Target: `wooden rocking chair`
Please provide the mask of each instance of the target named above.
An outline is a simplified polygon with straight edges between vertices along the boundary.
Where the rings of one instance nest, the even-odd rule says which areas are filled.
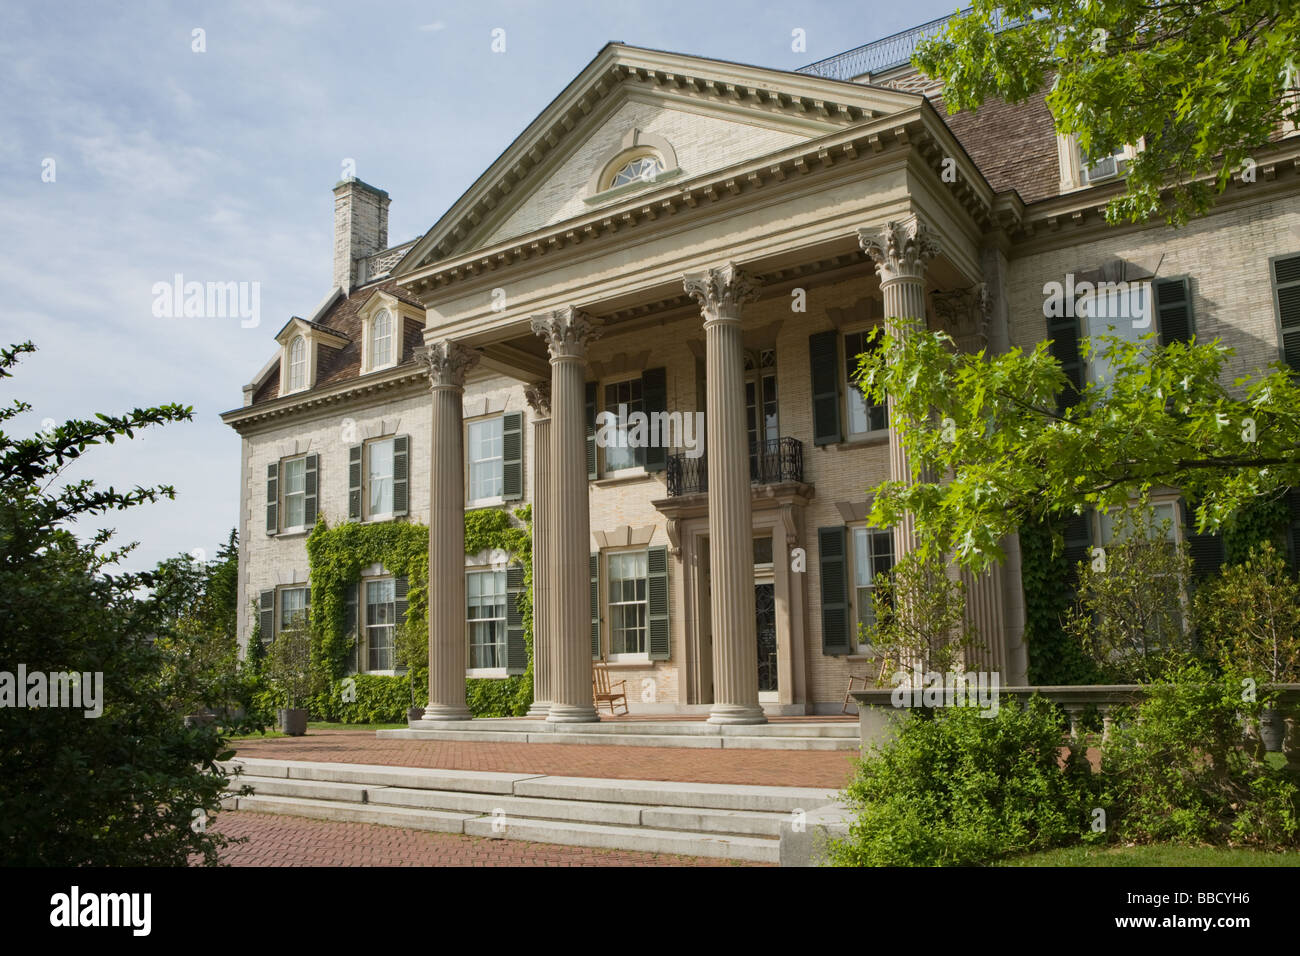
[[[621,702],[623,707],[623,714],[629,713],[625,690],[626,679],[611,683],[607,666],[604,661],[593,662],[593,691],[594,703],[597,709],[603,703],[608,705],[611,716],[615,716],[615,702]],[[612,689],[613,685],[620,688],[617,692]]]

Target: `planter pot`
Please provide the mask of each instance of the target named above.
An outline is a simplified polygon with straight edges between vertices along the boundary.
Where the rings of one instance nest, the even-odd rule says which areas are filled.
[[[417,721],[423,719],[424,708],[416,706],[408,707],[407,714],[408,721]]]
[[[1283,713],[1279,707],[1269,707],[1262,710],[1259,725],[1259,735],[1264,747],[1267,752],[1281,752],[1284,739],[1286,735],[1286,727]]]
[[[308,711],[304,709],[282,709],[277,712],[281,731],[287,735],[300,736],[306,734]]]

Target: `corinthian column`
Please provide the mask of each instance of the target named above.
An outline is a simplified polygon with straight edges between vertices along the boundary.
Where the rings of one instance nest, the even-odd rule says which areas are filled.
[[[551,396],[551,486],[548,498],[550,514],[557,519],[548,529],[549,542],[546,559],[550,566],[549,616],[551,644],[551,697],[546,720],[553,722],[597,721],[593,700],[590,642],[590,529],[586,448],[585,393],[585,357],[588,343],[600,333],[595,319],[571,306],[531,318],[533,331],[547,341],[552,371]]]
[[[717,724],[749,724],[766,722],[758,698],[750,476],[746,426],[741,311],[744,304],[757,298],[757,286],[749,276],[733,263],[723,267],[684,277],[684,289],[700,306],[706,332],[707,448],[711,606],[714,667],[714,701],[708,721]]]
[[[526,386],[525,395],[533,414],[532,462],[533,466],[532,548],[533,560],[533,687],[534,699],[526,716],[534,718],[546,718],[551,700],[553,630],[550,618],[550,594],[555,566],[549,553],[553,517],[551,511],[551,386],[549,382],[539,382]]]
[[[925,328],[925,267],[939,251],[938,242],[924,223],[914,215],[906,219],[888,223],[882,231],[859,229],[860,248],[874,261],[880,279],[887,330],[896,338],[905,338],[912,329]],[[890,426],[890,480],[898,482],[911,482],[911,470],[899,433],[895,398],[889,394],[887,404]],[[916,537],[913,517],[909,513],[893,528],[895,557],[901,557],[915,549]]]
[[[464,374],[479,361],[478,353],[447,340],[431,343],[420,353],[428,365],[432,391],[432,421],[430,451],[430,505],[428,565],[429,701],[424,714],[424,720],[458,720],[472,717],[466,705],[465,558],[464,525],[465,492],[462,428]]]

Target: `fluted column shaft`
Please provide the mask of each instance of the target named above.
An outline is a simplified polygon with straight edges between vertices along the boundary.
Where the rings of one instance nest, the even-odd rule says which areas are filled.
[[[525,390],[534,415],[532,448],[533,476],[532,542],[533,566],[533,702],[526,716],[543,719],[549,712],[552,690],[553,622],[550,617],[552,580],[555,565],[550,556],[551,531],[554,521],[551,509],[551,433],[550,382],[530,386]]]
[[[757,296],[752,280],[733,264],[685,279],[685,290],[700,304],[706,333],[707,447],[711,608],[714,675],[714,698],[709,723],[761,723],[765,721],[758,697],[750,470],[746,428],[741,307]]]
[[[426,347],[423,356],[429,366],[432,391],[432,422],[430,448],[430,507],[428,567],[429,701],[424,714],[424,720],[468,719],[471,715],[466,705],[467,636],[465,629],[464,461],[462,432],[464,375],[478,360],[477,353],[443,340]]]
[[[591,545],[587,470],[586,465],[585,361],[587,343],[599,333],[594,320],[570,306],[532,319],[533,330],[547,341],[552,368],[550,446],[552,485],[547,499],[555,522],[549,528],[549,619],[551,623],[551,698],[546,719],[551,722],[597,721],[593,700],[590,642],[590,584],[588,559]]]
[[[861,248],[873,259],[879,276],[883,300],[883,310],[888,331],[895,338],[904,338],[912,328],[924,328],[926,320],[925,269],[927,264],[939,251],[938,243],[925,224],[914,216],[901,221],[889,222],[882,231],[859,230]],[[891,394],[886,397],[890,426],[890,481],[910,483],[912,474],[897,424],[896,398]],[[895,556],[900,557],[916,549],[915,521],[909,512],[893,528]]]

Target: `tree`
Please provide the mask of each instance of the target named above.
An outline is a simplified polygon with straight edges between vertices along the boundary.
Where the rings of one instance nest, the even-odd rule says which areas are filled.
[[[1233,352],[1218,341],[1157,346],[1150,336],[1136,343],[1105,336],[1083,341],[1084,354],[1101,357],[1110,373],[1103,385],[1088,384],[1068,408],[1058,407],[1069,381],[1044,341],[1028,352],[1017,348],[1000,355],[959,353],[947,334],[914,329],[902,337],[883,334],[883,347],[860,358],[862,391],[874,402],[895,399],[891,422],[908,451],[911,482],[887,482],[875,489],[871,518],[878,527],[894,526],[905,511],[913,514],[923,552],[932,555],[953,554],[963,566],[979,569],[1002,557],[999,540],[1021,527],[1060,515],[1118,508],[1159,488],[1176,488],[1195,503],[1196,527],[1203,533],[1216,529],[1241,507],[1300,483],[1300,382],[1282,367],[1223,384],[1223,366]]]
[[[1046,99],[1060,133],[1076,135],[1085,156],[1104,157],[1123,147],[1142,144],[1127,172],[1126,192],[1108,202],[1109,221],[1141,221],[1158,214],[1174,225],[1204,213],[1234,175],[1251,169],[1251,153],[1266,147],[1285,121],[1300,124],[1300,7],[1284,0],[1211,0],[1207,2],[1116,0],[974,0],[970,13],[952,19],[941,34],[920,43],[913,61],[922,72],[943,82],[948,110],[976,109],[991,96],[1018,103],[1038,94],[1051,80]]]
[[[1271,545],[1266,543],[1243,563],[1225,568],[1221,575],[1209,581],[1197,591],[1195,606],[1198,629],[1207,649],[1225,665],[1261,682],[1300,682],[1300,584]]]
[[[899,560],[885,577],[881,578],[872,594],[873,622],[869,625],[859,625],[860,632],[882,656],[882,661],[902,667],[919,669],[923,673],[947,674],[962,664],[962,653],[976,644],[977,636],[965,619],[965,587],[960,579],[950,577],[943,561],[910,553]],[[886,683],[894,676],[886,663],[878,676],[878,683]]]
[[[1112,542],[1104,548],[1098,548],[1079,566],[1075,605],[1064,620],[1065,631],[1085,650],[1106,683],[1150,682],[1183,665],[1192,654],[1191,628],[1186,600],[1193,565],[1184,545],[1174,544],[1168,522],[1157,526],[1152,510],[1144,503],[1119,510],[1113,516]]]
[[[152,573],[114,573],[111,569],[133,546],[105,550],[113,532],[102,529],[83,544],[67,527],[71,522],[175,496],[171,486],[98,489],[87,479],[55,487],[65,467],[94,445],[132,437],[138,429],[192,419],[191,408],[171,404],[70,422],[25,439],[0,433],[0,661],[29,675],[26,689],[0,676],[0,693],[33,691],[32,675],[79,674],[64,702],[84,706],[57,706],[52,694],[38,707],[0,706],[0,860],[9,865],[184,865],[193,854],[211,864],[228,840],[206,829],[206,819],[217,811],[228,779],[215,762],[226,757],[224,740],[214,727],[188,727],[166,703],[175,695],[149,627],[153,614],[138,595],[156,583]],[[22,354],[36,351],[30,342],[0,351],[0,380],[10,378]],[[19,400],[0,408],[0,422],[8,421],[31,407]]]

